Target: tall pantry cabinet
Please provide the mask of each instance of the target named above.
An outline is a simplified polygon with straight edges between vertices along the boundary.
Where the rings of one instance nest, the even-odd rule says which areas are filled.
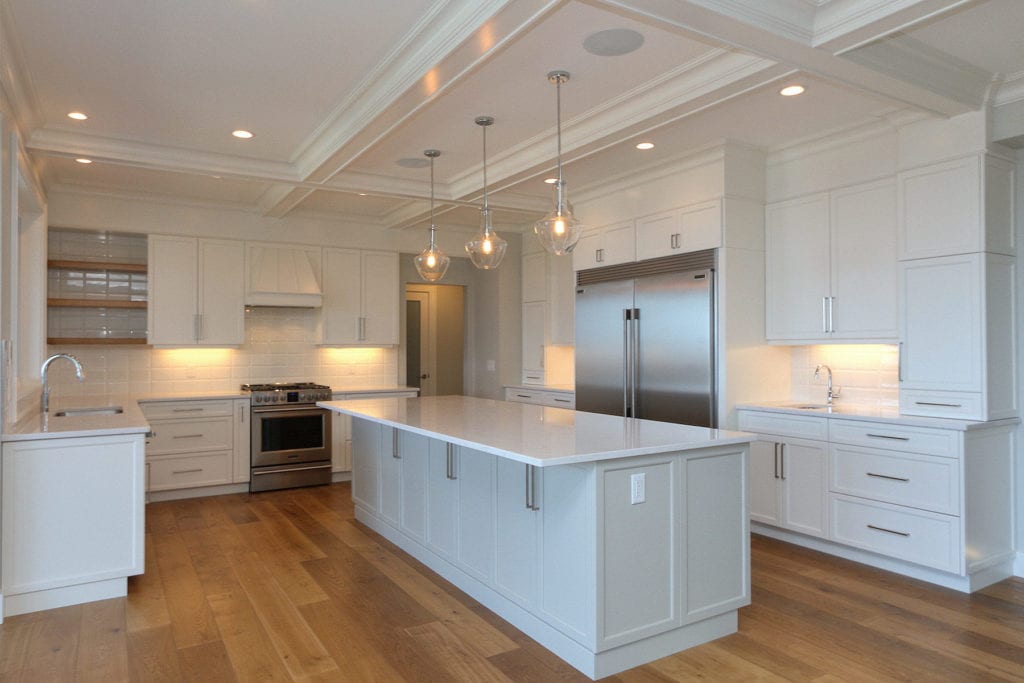
[[[996,154],[984,152],[904,170],[898,174],[900,321],[900,409],[902,414],[986,420],[1017,416],[1015,329],[1015,245],[1013,225],[1014,164]]]

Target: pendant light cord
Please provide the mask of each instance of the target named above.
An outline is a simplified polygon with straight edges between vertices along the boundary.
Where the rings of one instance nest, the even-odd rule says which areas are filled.
[[[487,167],[487,154],[486,135],[487,125],[481,126],[483,133],[483,180],[484,198],[483,207],[484,211],[488,211]]]
[[[435,239],[435,206],[434,183],[434,158],[432,155],[430,158],[430,250],[433,252],[436,246]]]

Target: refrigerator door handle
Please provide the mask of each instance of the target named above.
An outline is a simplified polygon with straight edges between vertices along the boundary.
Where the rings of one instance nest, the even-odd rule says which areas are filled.
[[[624,417],[630,417],[629,391],[631,374],[630,362],[631,356],[630,331],[631,309],[623,309],[623,344],[622,367],[623,409],[622,413]]]
[[[631,413],[632,417],[638,418],[637,394],[637,390],[639,382],[639,356],[640,342],[639,338],[640,330],[640,309],[635,307],[632,311],[632,339],[631,350],[632,370],[630,382],[630,399]]]

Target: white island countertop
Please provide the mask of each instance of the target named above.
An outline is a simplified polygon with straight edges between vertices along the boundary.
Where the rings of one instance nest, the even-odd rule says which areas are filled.
[[[689,426],[464,396],[442,396],[438,397],[369,399],[344,401],[326,401],[316,404],[328,409],[539,467],[562,465],[752,442],[757,437],[747,433]]]
[[[41,412],[35,412],[4,431],[0,439],[4,442],[144,433],[149,431],[150,427],[135,399],[127,397],[104,397],[92,398],[82,397],[52,402],[50,414],[44,416]],[[54,414],[66,409],[101,408],[111,406],[121,407],[123,412],[115,414],[84,414],[59,417]]]

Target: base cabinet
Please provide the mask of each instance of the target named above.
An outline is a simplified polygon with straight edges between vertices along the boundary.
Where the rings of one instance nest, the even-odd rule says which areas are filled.
[[[735,630],[735,609],[749,603],[749,552],[746,498],[747,447],[723,446],[693,451],[542,468],[358,418],[353,420],[353,492],[357,518],[507,619],[588,675],[602,677]],[[631,503],[631,484],[638,477],[646,481],[644,502]]]
[[[13,615],[126,594],[126,577],[144,572],[144,439],[142,434],[124,435],[53,439],[4,443],[2,453],[2,585],[5,615]]]
[[[350,472],[353,468],[352,443],[352,420],[349,416],[333,412],[332,417],[332,473]],[[354,389],[342,391],[335,391],[332,395],[332,400],[351,400],[381,398],[394,398],[415,397],[419,394],[417,389],[388,391],[384,392],[376,391],[370,392]]]

